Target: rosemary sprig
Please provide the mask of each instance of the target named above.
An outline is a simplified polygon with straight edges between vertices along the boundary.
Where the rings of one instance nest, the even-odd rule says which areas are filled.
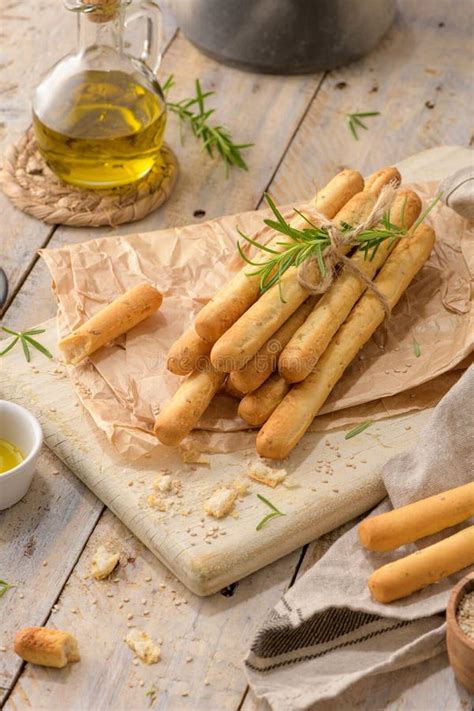
[[[345,440],[351,439],[353,437],[361,433],[373,424],[373,420],[368,420],[356,426],[345,434]]]
[[[269,507],[272,511],[268,514],[257,524],[256,529],[258,531],[262,529],[270,520],[277,517],[286,515],[274,506],[267,498],[260,494],[257,494],[257,497]]]
[[[325,249],[331,245],[328,229],[317,226],[295,207],[295,211],[309,226],[302,229],[296,228],[286,221],[269,194],[265,193],[264,197],[273,214],[276,219],[263,219],[266,225],[287,238],[277,243],[279,251],[258,242],[247,235],[237,226],[238,233],[247,243],[269,255],[266,261],[254,261],[245,254],[239,241],[237,241],[237,248],[242,259],[256,269],[246,276],[258,276],[260,281],[260,290],[262,294],[276,284],[280,286],[280,299],[285,302],[281,291],[281,277],[291,267],[297,267],[308,258],[315,257],[322,277],[326,276],[326,267],[324,259]],[[382,242],[389,239],[393,243],[408,234],[408,227],[392,224],[390,217],[390,209],[383,216],[378,226],[359,232],[356,241],[357,245],[366,260],[373,260]],[[422,214],[411,228],[410,233],[423,221],[441,197],[439,194]],[[344,233],[352,229],[351,225],[343,223],[340,229]]]
[[[421,356],[421,349],[419,344],[416,339],[417,338],[413,338],[412,342],[412,346],[415,357],[418,358]]]
[[[380,112],[376,111],[377,112],[356,112],[347,114],[346,117],[349,129],[356,141],[359,139],[357,131],[358,127],[368,131],[368,127],[361,119],[380,115]]]
[[[27,362],[31,362],[31,357],[30,346],[37,350],[50,359],[54,358],[48,349],[33,337],[33,336],[41,334],[45,332],[45,329],[31,329],[27,331],[18,332],[2,326],[1,329],[13,337],[9,344],[0,353],[0,357],[4,355],[11,350],[19,342],[21,343],[22,349]]]
[[[242,150],[252,146],[254,144],[239,144],[235,143],[229,130],[225,126],[209,124],[209,119],[216,109],[206,109],[205,100],[216,92],[211,91],[203,92],[198,78],[195,82],[195,96],[191,98],[186,98],[176,102],[169,101],[166,97],[174,83],[173,75],[169,75],[162,88],[166,99],[167,109],[178,116],[183,125],[189,124],[195,136],[203,142],[203,147],[212,158],[215,150],[225,163],[227,175],[229,167],[235,166],[248,171],[248,167],[241,153]]]
[[[0,598],[4,596],[4,595],[12,586],[12,585],[1,579],[0,580]]]

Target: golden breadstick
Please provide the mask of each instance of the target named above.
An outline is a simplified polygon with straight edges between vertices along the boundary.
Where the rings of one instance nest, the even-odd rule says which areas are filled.
[[[289,382],[301,382],[314,368],[319,358],[327,347],[332,338],[349,314],[352,308],[367,287],[360,279],[345,268],[337,279],[320,299],[306,320],[294,335],[281,354],[278,363],[279,372]],[[421,211],[421,200],[412,190],[397,194],[390,211],[390,219],[393,225],[411,228]],[[386,240],[380,245],[373,259],[366,259],[362,251],[358,250],[350,261],[371,280],[385,262],[394,245],[393,240]]]
[[[16,633],[14,647],[15,653],[28,662],[38,665],[57,668],[63,668],[70,662],[80,662],[80,656],[76,638],[71,634],[58,629],[52,629],[44,627],[30,627],[21,629]]]
[[[454,488],[383,514],[365,519],[359,526],[358,531],[359,539],[362,545],[369,550],[382,552],[392,550],[400,546],[417,540],[463,522],[474,515],[474,482]]]
[[[225,376],[210,366],[205,370],[195,371],[183,381],[171,399],[156,417],[154,427],[155,434],[162,443],[169,446],[176,446],[193,429],[223,383]]]
[[[227,372],[243,368],[246,364],[275,332],[291,315],[309,295],[309,291],[298,282],[298,267],[290,267],[284,274],[280,281],[263,294],[224,334],[214,345],[211,352],[211,361],[215,368]],[[355,225],[368,217],[376,201],[377,195],[383,188],[383,181],[381,177],[370,191],[364,191],[355,195],[339,212],[335,218],[335,222]],[[386,171],[386,183],[394,182],[394,174],[399,172],[389,167]],[[320,272],[314,267],[316,279]],[[348,245],[344,251],[350,251]]]
[[[256,390],[245,395],[240,402],[238,409],[239,416],[249,424],[253,426],[260,426],[267,420],[278,405],[289,391],[290,386],[285,379],[281,377],[278,373],[274,373]]]
[[[281,459],[287,456],[302,437],[334,387],[360,349],[369,339],[384,319],[385,314],[384,309],[377,296],[371,291],[366,291],[339,330],[318,362],[317,366],[306,379],[292,388],[261,429],[257,437],[257,451],[261,456],[273,459]],[[428,258],[434,243],[434,232],[429,226],[424,224],[419,226],[414,234],[402,239],[397,245],[376,278],[375,283],[381,293],[386,299],[390,307],[394,307],[411,281]]]
[[[190,373],[196,369],[203,369],[209,365],[209,357],[211,345],[202,339],[196,332],[193,326],[186,331],[182,335],[171,347],[168,353],[167,360],[167,369],[173,373],[179,375],[185,375]]]
[[[145,319],[160,307],[163,295],[148,283],[141,283],[124,293],[102,309],[69,335],[59,341],[58,345],[63,354],[65,363],[75,365],[93,353],[101,347],[117,338]]]
[[[223,334],[257,299],[260,294],[259,278],[248,276],[249,271],[254,271],[246,264],[202,309],[196,318],[195,327],[198,334],[205,340],[212,344],[216,342]],[[345,170],[335,176],[315,197],[311,203],[316,209],[331,220],[348,200],[354,195],[363,189],[364,183],[362,176],[357,171]],[[281,241],[281,234],[268,242],[268,246],[274,249],[283,249],[276,243]],[[306,225],[298,215],[289,222],[300,227]],[[265,261],[265,257],[261,257],[261,261]]]
[[[387,603],[405,597],[454,573],[474,564],[474,526],[469,526],[461,531],[441,541],[382,567],[377,570],[369,577],[368,586],[373,596],[378,602]]]
[[[290,317],[262,347],[243,369],[231,372],[228,379],[228,385],[244,394],[255,390],[261,386],[276,368],[279,355],[295,333],[303,324],[317,302],[318,297],[309,297]]]
[[[384,186],[391,182],[398,184],[401,182],[401,176],[398,170],[394,167],[384,167],[369,176],[365,182],[364,190],[378,195]]]

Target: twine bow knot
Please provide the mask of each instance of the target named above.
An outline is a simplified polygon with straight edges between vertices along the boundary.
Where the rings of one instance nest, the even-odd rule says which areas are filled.
[[[391,205],[398,189],[396,182],[389,182],[381,191],[372,209],[366,219],[359,224],[346,230],[317,211],[310,209],[306,211],[311,219],[317,221],[320,227],[327,230],[330,243],[326,248],[322,255],[325,267],[325,275],[321,274],[316,258],[312,257],[303,261],[298,269],[298,282],[313,295],[324,294],[330,287],[337,275],[337,265],[341,264],[351,273],[363,282],[367,288],[375,294],[383,307],[386,315],[390,315],[390,307],[388,301],[372,280],[354,264],[354,261],[346,256],[351,247],[359,244],[358,237],[361,233],[374,227],[378,224]]]

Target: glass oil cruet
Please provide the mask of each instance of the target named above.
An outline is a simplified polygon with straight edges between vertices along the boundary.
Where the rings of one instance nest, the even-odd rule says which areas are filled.
[[[147,0],[131,4],[131,0],[65,0],[66,8],[77,12],[78,34],[78,50],[62,58],[48,73],[36,90],[33,103],[33,125],[40,152],[53,172],[67,183],[94,189],[114,187],[131,183],[146,175],[161,158],[160,153],[166,120],[166,104],[155,74],[160,62],[159,44],[160,10],[154,2]],[[137,19],[145,20],[145,39],[141,58],[137,59],[125,53],[123,48],[125,27]]]

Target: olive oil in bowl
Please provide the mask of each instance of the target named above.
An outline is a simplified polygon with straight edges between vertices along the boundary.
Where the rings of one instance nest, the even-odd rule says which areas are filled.
[[[108,188],[132,183],[145,176],[160,159],[160,152],[166,121],[166,104],[157,91],[153,91],[137,81],[133,75],[120,71],[85,70],[67,78],[63,86],[45,101],[34,102],[33,121],[36,136],[41,153],[55,174],[66,182],[79,186],[93,188]]]
[[[20,464],[24,459],[22,452],[14,445],[6,440],[0,438],[0,475],[6,473]]]

